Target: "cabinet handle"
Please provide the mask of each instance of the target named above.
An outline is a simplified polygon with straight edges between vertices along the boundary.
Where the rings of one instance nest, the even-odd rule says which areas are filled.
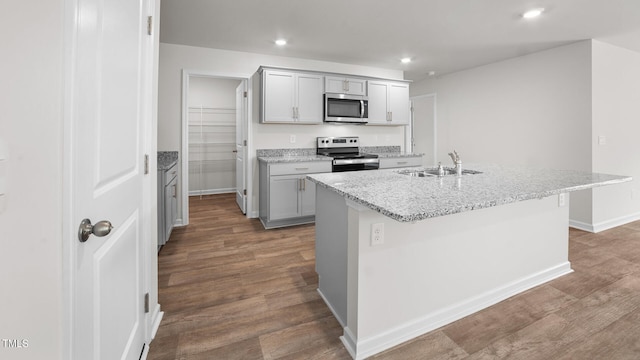
[[[296,119],[296,107],[292,107],[292,115],[293,119]]]
[[[308,170],[308,167],[303,167],[305,168],[295,168],[296,171],[301,171]]]
[[[177,185],[174,184],[173,187],[173,193],[172,197],[176,198],[177,196]]]
[[[298,181],[298,191],[302,191],[302,185],[301,180],[303,180],[299,178]]]
[[[302,180],[302,190],[305,191],[306,191],[306,179],[302,178],[304,179],[300,179]]]
[[[407,161],[401,161],[397,162],[398,165],[402,165],[407,164]]]

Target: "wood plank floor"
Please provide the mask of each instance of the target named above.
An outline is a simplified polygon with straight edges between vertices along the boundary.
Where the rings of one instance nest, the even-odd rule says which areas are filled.
[[[165,314],[155,339],[151,344],[148,359],[351,359],[339,340],[342,330],[317,293],[317,276],[314,270],[314,225],[306,225],[266,231],[257,219],[248,220],[239,212],[233,194],[190,199],[190,226],[174,230],[169,242],[159,254],[159,301]],[[640,359],[640,221],[596,234],[570,229],[570,259],[575,272],[513,297],[491,307],[377,355],[374,359]]]

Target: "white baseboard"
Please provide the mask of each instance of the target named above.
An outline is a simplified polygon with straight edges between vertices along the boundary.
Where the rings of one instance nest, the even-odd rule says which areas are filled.
[[[189,196],[198,196],[203,195],[201,196],[210,195],[221,194],[234,193],[236,192],[236,188],[222,188],[220,189],[215,189],[199,191],[198,190],[190,191],[189,192]]]
[[[154,314],[152,322],[151,337],[151,341],[155,338],[164,314],[164,312],[160,311],[160,305],[156,303],[153,314]]]
[[[324,302],[330,310],[336,319],[340,324],[344,329],[346,326],[346,321],[345,321],[338,316],[338,314],[327,299],[326,298],[320,289],[318,287],[317,291],[321,297]]]
[[[594,227],[592,224],[569,219],[569,226],[576,229],[594,233]]]
[[[569,219],[569,226],[581,230],[596,233],[610,229],[619,226],[627,224],[634,221],[640,220],[640,213],[636,213],[627,215],[613,219],[594,224],[586,223],[574,220]]]
[[[340,339],[353,358],[357,360],[364,359],[397,345],[479,311],[522,292],[572,272],[569,261],[556,266],[503,286],[457,304],[448,307],[392,329],[386,332],[364,339],[356,339],[348,327],[344,327],[344,334]]]

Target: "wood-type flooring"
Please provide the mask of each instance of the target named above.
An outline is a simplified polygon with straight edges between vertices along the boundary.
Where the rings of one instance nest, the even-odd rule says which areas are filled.
[[[316,291],[317,276],[314,270],[314,225],[306,225],[265,231],[258,219],[246,219],[236,207],[234,194],[190,199],[190,226],[175,230],[159,255],[159,301],[165,314],[156,336],[150,345],[149,360],[182,359],[351,359],[339,339],[342,329]],[[596,234],[570,229],[570,261],[575,272],[520,294],[472,315],[376,355],[374,359],[557,359],[640,359],[640,222],[635,222]]]

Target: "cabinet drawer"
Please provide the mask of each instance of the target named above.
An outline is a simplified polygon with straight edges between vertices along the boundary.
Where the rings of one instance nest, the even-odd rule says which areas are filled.
[[[331,161],[308,162],[289,163],[269,164],[269,171],[270,175],[304,174],[314,173],[331,172],[332,167]]]
[[[165,176],[164,183],[165,185],[170,183],[177,175],[177,167],[178,166],[174,165],[166,171],[164,175]]]
[[[386,168],[409,167],[418,166],[422,166],[422,157],[404,157],[400,158],[379,158],[380,163],[379,166],[381,169]]]

